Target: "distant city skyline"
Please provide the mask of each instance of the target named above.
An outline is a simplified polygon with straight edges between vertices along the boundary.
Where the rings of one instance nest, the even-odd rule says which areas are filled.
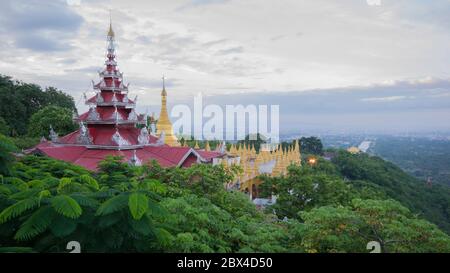
[[[114,0],[3,0],[0,12],[0,39],[0,73],[27,82],[56,87],[72,95],[80,111],[86,110],[82,100],[82,92],[92,92],[91,79],[97,80],[97,72],[103,65],[110,9],[118,45],[118,62],[124,74],[125,82],[130,82],[130,96],[139,95],[138,112],[159,112],[160,103],[161,75],[167,75],[168,106],[181,103],[191,104],[194,96],[200,92],[207,97],[206,102],[220,104],[280,104],[280,133],[311,131],[391,133],[450,131],[450,2],[446,0],[423,1],[415,0],[382,0],[379,5],[369,5],[366,0],[329,1],[325,0],[247,1],[225,0],[118,1]]]

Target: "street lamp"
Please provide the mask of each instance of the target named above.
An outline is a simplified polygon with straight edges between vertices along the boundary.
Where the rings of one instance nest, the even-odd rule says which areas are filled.
[[[307,162],[309,162],[307,163],[311,166],[313,166],[317,164],[317,159],[314,157],[310,157]]]

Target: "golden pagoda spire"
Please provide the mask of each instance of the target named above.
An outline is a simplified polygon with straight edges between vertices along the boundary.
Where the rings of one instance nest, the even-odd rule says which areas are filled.
[[[262,153],[259,153],[256,155],[255,162],[259,164],[264,163],[264,157]]]
[[[115,37],[115,34],[112,27],[112,19],[111,10],[109,10],[110,16],[110,23],[108,32],[107,36],[111,37]]]
[[[275,164],[272,170],[271,175],[273,177],[279,176],[281,172],[281,168],[279,160],[276,160]]]
[[[169,117],[167,109],[167,93],[165,87],[165,78],[164,76],[162,77],[163,83],[163,88],[161,94],[161,110],[159,118],[157,124],[157,136],[159,137],[164,130],[165,134],[165,143],[169,145],[170,146],[179,146],[178,138],[174,135],[172,125],[170,120]]]
[[[235,154],[234,145],[235,144],[231,144],[230,148],[228,150],[229,153],[233,155]]]
[[[297,151],[295,152],[300,151],[299,146],[299,142],[300,141],[296,140],[294,142],[294,150]]]
[[[253,156],[251,145],[252,144],[248,144],[248,147],[247,152],[250,158],[251,157]]]
[[[294,162],[297,164],[301,165],[301,154],[299,140],[297,140],[295,141],[294,152]]]
[[[235,145],[233,143],[230,148],[230,152],[234,155],[238,154],[238,151]]]
[[[206,140],[205,146],[204,150],[206,151],[210,151],[211,150],[210,147],[208,140]]]
[[[200,149],[198,142],[197,140],[195,143],[194,149]]]

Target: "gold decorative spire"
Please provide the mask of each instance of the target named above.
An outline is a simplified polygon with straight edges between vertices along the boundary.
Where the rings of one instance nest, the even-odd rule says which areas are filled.
[[[112,22],[111,9],[110,12],[110,24],[108,34],[109,37],[115,37],[115,34],[112,28]]]
[[[156,129],[157,127],[157,136],[159,137],[164,130],[165,134],[165,143],[169,145],[170,146],[179,146],[178,140],[176,136],[174,135],[172,125],[170,120],[169,117],[167,109],[167,93],[165,89],[165,78],[164,76],[162,77],[163,83],[163,89],[161,93],[161,110],[159,118],[157,124]]]
[[[297,152],[298,151],[300,151],[299,144],[298,140],[295,140],[294,146],[294,150]]]
[[[163,88],[161,94],[161,96],[167,96],[167,93],[165,87],[165,78],[164,74],[162,78],[163,82]]]
[[[210,151],[211,150],[210,147],[209,143],[206,139],[205,148],[204,150],[206,151]]]

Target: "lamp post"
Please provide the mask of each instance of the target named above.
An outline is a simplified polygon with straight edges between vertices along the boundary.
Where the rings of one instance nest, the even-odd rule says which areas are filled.
[[[312,167],[317,164],[317,159],[314,157],[309,157],[307,161],[310,166]]]

